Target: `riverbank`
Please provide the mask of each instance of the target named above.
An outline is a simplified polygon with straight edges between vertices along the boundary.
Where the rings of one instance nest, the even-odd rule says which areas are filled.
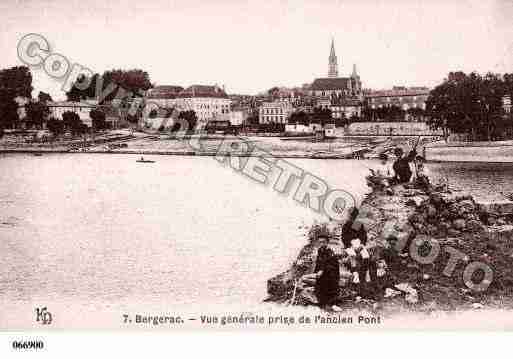
[[[407,144],[408,138],[385,140],[366,137],[356,138],[342,138],[323,141],[299,139],[288,140],[284,141],[276,137],[257,137],[195,135],[184,138],[176,138],[168,135],[146,134],[134,133],[133,137],[120,140],[113,140],[108,143],[112,146],[107,147],[105,142],[84,147],[79,153],[101,153],[151,155],[209,156],[214,156],[223,145],[229,143],[233,149],[232,154],[243,156],[271,155],[277,158],[304,158],[327,159],[343,159],[354,158],[356,153],[361,156],[362,152],[370,152],[381,147],[384,142],[395,144]],[[69,145],[35,145],[11,146],[0,143],[0,152],[9,153],[65,153],[69,152]],[[123,147],[115,147],[122,142]],[[247,151],[248,147],[252,151]]]
[[[368,246],[377,252],[394,251],[387,264],[385,260],[378,261],[381,274],[376,287],[367,282],[361,287],[353,283],[353,275],[345,265],[341,265],[340,294],[335,304],[343,310],[363,309],[389,314],[407,311],[418,312],[473,310],[485,308],[513,309],[513,203],[509,202],[489,204],[476,202],[471,196],[458,194],[442,188],[409,188],[400,185],[384,190],[374,188],[362,203],[358,220],[363,224],[368,236]],[[318,238],[321,233],[330,237],[330,247],[338,254],[344,253],[339,224],[327,223],[310,229],[307,242],[289,269],[268,280],[268,300],[285,305],[317,306],[313,285],[301,283],[302,276],[313,271],[319,246]],[[483,263],[492,270],[493,278],[489,284],[485,282],[486,290],[482,291],[468,283],[469,264],[476,262]],[[429,263],[415,254],[426,250],[421,244],[427,246],[427,256],[432,248],[438,248],[438,253]],[[462,253],[455,262],[450,264],[451,253]],[[400,245],[390,246],[389,238],[396,238]],[[484,277],[477,275],[471,283],[480,283]],[[418,252],[409,249],[417,248]]]

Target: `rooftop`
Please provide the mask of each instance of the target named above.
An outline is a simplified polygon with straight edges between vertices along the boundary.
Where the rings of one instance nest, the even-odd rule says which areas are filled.
[[[311,90],[332,90],[347,89],[349,86],[350,78],[340,77],[335,78],[316,78],[310,87]]]
[[[194,97],[205,97],[224,98],[228,98],[226,92],[218,86],[200,85],[192,85],[187,88],[179,93],[177,97],[183,98]]]
[[[179,86],[169,85],[163,85],[161,86],[157,86],[147,91],[146,96],[147,98],[160,99],[171,99],[176,98],[178,94],[184,90],[183,87]]]
[[[86,107],[95,108],[96,106],[97,105],[86,102],[63,101],[58,101],[56,102],[48,102],[47,105],[49,107]]]
[[[390,96],[388,97],[397,96],[410,96],[425,95],[429,95],[430,89],[426,87],[412,87],[408,88],[404,87],[395,87],[392,89],[386,90],[382,90],[370,91],[367,95],[367,97],[381,97]]]

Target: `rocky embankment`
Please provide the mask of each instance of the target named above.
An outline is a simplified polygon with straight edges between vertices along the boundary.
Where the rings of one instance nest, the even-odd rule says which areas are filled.
[[[336,304],[345,309],[369,303],[375,309],[380,307],[401,308],[405,307],[424,311],[461,309],[466,307],[475,309],[487,306],[513,307],[513,203],[493,204],[479,204],[470,196],[463,196],[445,189],[430,187],[424,188],[398,185],[382,189],[374,188],[361,205],[358,220],[363,224],[368,236],[368,245],[372,251],[394,253],[392,257],[388,256],[389,264],[383,259],[378,260],[380,276],[377,285],[366,283],[362,286],[354,284],[352,274],[341,259],[340,295]],[[303,284],[300,279],[303,275],[313,272],[318,246],[317,237],[322,234],[329,236],[331,248],[343,258],[345,252],[341,240],[341,224],[326,223],[312,228],[308,234],[309,239],[290,269],[268,280],[268,300],[291,305],[317,305],[313,284]],[[484,281],[486,290],[479,290],[473,283],[481,283],[485,279],[483,270],[475,271],[471,277],[472,284],[465,279],[464,272],[470,273],[469,265],[476,262],[483,263],[492,270],[493,278],[490,283]],[[390,238],[398,239],[392,248]],[[362,291],[369,286],[372,290]]]

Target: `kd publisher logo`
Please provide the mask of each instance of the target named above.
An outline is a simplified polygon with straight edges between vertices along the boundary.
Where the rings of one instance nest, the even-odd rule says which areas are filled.
[[[36,308],[36,321],[41,323],[43,325],[49,325],[51,324],[53,319],[52,315],[47,309],[47,307],[42,307],[44,308]]]

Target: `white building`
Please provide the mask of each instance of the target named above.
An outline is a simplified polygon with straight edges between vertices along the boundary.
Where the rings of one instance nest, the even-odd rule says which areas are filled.
[[[229,117],[230,124],[233,126],[240,126],[245,122],[248,117],[248,115],[247,111],[243,110],[234,110],[230,112]]]
[[[512,104],[511,101],[511,96],[509,95],[505,95],[502,100],[503,104],[503,108],[506,113],[511,113]]]
[[[181,111],[194,110],[198,119],[198,128],[204,128],[208,121],[215,120],[230,120],[231,102],[224,90],[217,86],[192,85],[178,94],[174,103],[176,108]]]
[[[58,102],[49,102],[47,103],[50,113],[49,118],[53,117],[54,118],[60,120],[64,119],[62,116],[65,112],[70,111],[76,113],[80,118],[83,123],[90,127],[92,126],[92,120],[90,117],[90,111],[96,108],[96,104],[89,102],[81,102],[63,101]]]
[[[287,101],[277,101],[273,102],[263,102],[259,110],[259,124],[274,123],[279,123],[286,124],[290,115],[294,111],[293,107],[291,103]]]
[[[332,113],[332,119],[347,119],[353,116],[361,116],[362,108],[361,102],[357,100],[351,99],[346,99],[348,100],[334,101],[330,106]]]

